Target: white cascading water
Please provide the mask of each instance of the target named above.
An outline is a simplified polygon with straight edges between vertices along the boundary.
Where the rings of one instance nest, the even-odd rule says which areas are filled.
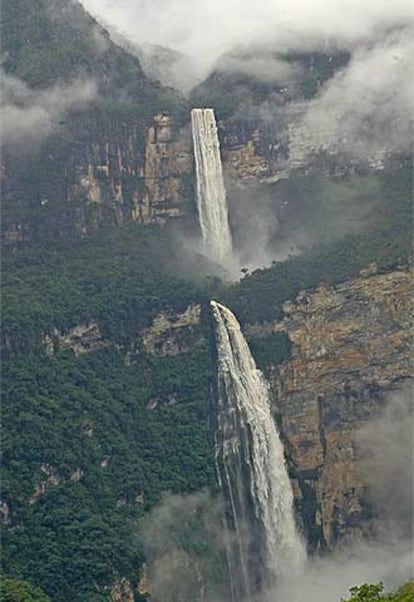
[[[284,452],[270,409],[268,386],[262,374],[257,368],[236,318],[230,310],[214,301],[210,301],[214,317],[218,364],[217,395],[217,422],[215,436],[216,468],[220,487],[230,506],[229,514],[235,541],[229,543],[227,552],[233,601],[249,600],[274,600],[269,593],[278,582],[289,579],[302,571],[306,558],[305,546],[296,529],[293,508],[293,493],[285,465]]]
[[[213,109],[204,109],[194,108],[191,112],[192,131],[197,183],[197,203],[200,226],[204,245],[207,255],[221,263],[229,259],[232,251],[232,241],[228,218],[226,195],[224,184],[217,127]]]

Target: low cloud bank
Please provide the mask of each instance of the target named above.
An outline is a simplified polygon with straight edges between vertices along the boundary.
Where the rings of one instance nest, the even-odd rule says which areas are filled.
[[[408,152],[412,149],[413,105],[414,66],[413,62],[414,50],[414,40],[412,28],[406,28],[399,31],[390,33],[382,42],[356,49],[349,65],[334,76],[321,90],[318,96],[304,106],[304,114],[300,121],[313,146],[320,149],[333,150],[356,157],[360,160],[385,148],[390,152]]]
[[[1,71],[0,76],[0,84],[2,95],[0,109],[2,117],[1,138],[2,145],[11,149],[20,149],[29,147],[41,141],[52,133],[65,113],[71,110],[78,109],[86,105],[96,97],[97,91],[96,83],[92,80],[79,78],[65,83],[59,83],[49,88],[41,90],[32,89],[22,80]]]
[[[97,18],[111,25],[127,36],[135,43],[140,45],[147,43],[169,47],[192,58],[199,76],[203,78],[222,55],[240,45],[264,44],[278,50],[309,50],[326,48],[333,41],[338,45],[352,47],[362,41],[382,36],[383,31],[413,22],[412,6],[409,0],[396,0],[391,4],[385,0],[372,0],[362,3],[357,0],[282,0],[276,3],[272,0],[259,0],[253,3],[248,0],[227,0],[225,5],[219,0],[177,0],[173,2],[169,0],[82,0],[83,5]]]

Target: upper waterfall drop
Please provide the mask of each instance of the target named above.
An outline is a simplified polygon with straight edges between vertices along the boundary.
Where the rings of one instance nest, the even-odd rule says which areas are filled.
[[[197,183],[197,203],[200,226],[204,245],[209,256],[213,259],[222,263],[232,255],[232,239],[229,224],[225,189],[224,185],[219,142],[214,110],[210,108],[205,109],[195,108],[191,112],[192,131]]]
[[[236,318],[229,309],[212,300],[211,305],[214,318],[217,350],[217,421],[215,435],[216,467],[220,486],[225,497],[229,502],[229,516],[232,528],[236,533],[236,541],[229,545],[227,553],[233,601],[252,600],[259,592],[261,600],[273,600],[272,594],[267,595],[277,583],[300,573],[303,569],[306,558],[305,546],[296,529],[293,508],[293,493],[285,465],[284,452],[270,409],[268,386],[262,374],[257,368]]]

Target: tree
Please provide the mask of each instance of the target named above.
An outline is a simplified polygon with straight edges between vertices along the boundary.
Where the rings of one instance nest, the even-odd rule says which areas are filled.
[[[4,602],[51,602],[50,598],[40,589],[27,582],[9,578],[3,577],[1,579],[1,600]]]
[[[414,581],[409,581],[398,589],[396,592],[386,593],[384,591],[384,587],[383,583],[373,584],[365,584],[351,588],[350,591],[352,595],[349,599],[343,600],[341,602],[414,602]]]

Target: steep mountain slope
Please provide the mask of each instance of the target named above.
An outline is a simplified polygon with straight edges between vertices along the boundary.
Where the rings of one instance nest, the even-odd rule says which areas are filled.
[[[3,531],[3,568],[10,588],[57,602],[136,602],[146,599],[144,547],[141,536],[148,512],[169,492],[180,494],[216,488],[211,433],[212,374],[216,360],[207,302],[214,297],[230,306],[242,324],[257,363],[268,375],[295,491],[297,515],[313,551],[370,530],[376,515],[366,483],[359,476],[359,459],[354,437],[361,426],[381,412],[388,394],[410,378],[409,326],[412,168],[406,157],[379,171],[346,164],[339,169],[317,158],[310,170],[303,163],[284,173],[283,148],[274,144],[277,132],[263,127],[264,121],[231,115],[238,94],[242,103],[247,87],[257,102],[275,93],[284,96],[280,86],[264,86],[241,73],[233,78],[230,98],[222,94],[229,76],[214,75],[194,92],[193,102],[217,101],[225,171],[238,181],[254,182],[249,206],[259,214],[258,181],[288,226],[276,233],[284,246],[304,224],[312,233],[303,253],[246,275],[234,286],[217,279],[215,266],[183,248],[172,223],[189,217],[192,236],[197,229],[194,217],[194,170],[186,102],[174,91],[146,78],[137,59],[118,47],[75,0],[6,0],[3,4],[2,29],[6,127],[2,164],[4,240],[9,246],[2,259],[3,426],[3,484],[0,508]],[[306,70],[299,96],[306,99],[348,59],[346,55],[306,57],[291,57]],[[321,216],[355,199],[369,206],[357,228],[344,228],[342,218],[321,224]],[[214,556],[213,578],[222,577],[224,562],[214,554],[198,532],[192,541],[185,526],[173,536],[185,542],[190,553]],[[237,233],[236,215],[232,215],[236,239],[252,228],[250,221]],[[237,194],[231,209],[237,209]]]
[[[4,365],[2,512],[3,524],[3,569],[10,577],[23,578],[40,586],[55,600],[107,600],[109,591],[124,577],[136,585],[142,571],[142,547],[138,539],[140,520],[165,491],[183,493],[214,485],[212,453],[208,443],[209,351],[205,326],[199,327],[199,313],[183,312],[188,306],[206,299],[202,286],[178,278],[173,239],[159,229],[116,228],[81,242],[63,244],[50,253],[50,246],[13,253],[4,261],[4,347],[9,359]],[[166,316],[159,327],[171,316],[173,333],[184,332],[181,342],[162,356],[152,353],[150,325],[161,309]]]
[[[147,130],[155,114],[161,109],[179,114],[182,101],[177,93],[149,80],[144,74],[137,59],[114,44],[105,30],[88,15],[78,2],[43,0],[10,2],[4,2],[2,18],[2,38],[4,55],[3,74],[5,126],[3,134],[3,229],[6,241],[10,244],[47,237],[68,236],[93,230],[100,221],[119,222],[132,219],[139,220],[139,205],[144,203],[145,194],[143,176]]]

